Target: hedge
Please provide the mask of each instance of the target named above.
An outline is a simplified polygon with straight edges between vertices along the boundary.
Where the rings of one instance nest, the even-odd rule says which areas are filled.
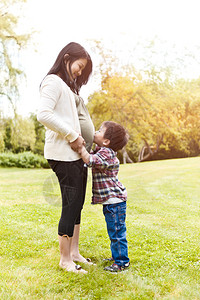
[[[6,153],[0,153],[0,167],[10,167],[29,168],[49,168],[48,162],[47,161],[44,157],[37,154],[35,154],[31,152],[24,152],[16,154],[12,153],[13,152],[10,152]]]

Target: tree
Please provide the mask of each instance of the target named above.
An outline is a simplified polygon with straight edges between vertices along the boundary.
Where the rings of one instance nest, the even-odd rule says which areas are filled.
[[[37,121],[37,117],[36,114],[32,113],[30,116],[30,119],[33,121],[34,125],[36,138],[35,139],[35,143],[33,151],[35,153],[42,155],[44,154],[44,150],[45,134],[45,129],[43,125]]]
[[[199,96],[200,92],[200,79],[194,80],[182,80],[177,81],[174,87],[174,92],[172,96],[176,102],[176,106],[173,107],[172,111],[176,122],[173,126],[176,131],[177,140],[180,150],[184,151],[185,155],[190,156],[194,156],[200,154],[200,100]]]
[[[14,7],[19,9],[26,0],[1,0],[0,11],[0,95],[2,100],[8,99],[15,114],[16,110],[16,101],[18,97],[18,85],[22,75],[23,75],[23,72],[18,65],[17,57],[17,53],[25,46],[27,42],[30,38],[30,34],[19,34],[17,31],[17,27],[19,19],[19,16],[13,14],[12,11],[14,11]]]
[[[12,146],[12,151],[15,153],[26,151],[33,151],[34,149],[36,137],[35,133],[35,129],[34,122],[29,118],[23,118],[19,115],[16,115],[15,119],[12,120],[10,129],[11,131],[10,138],[10,142]]]
[[[7,117],[9,118],[2,118],[2,122],[4,131],[4,139],[5,151],[12,151],[11,136],[12,119],[13,118]]]
[[[133,110],[130,110],[130,99],[133,99],[135,93],[137,89],[137,85],[133,83],[133,79],[127,77],[123,77],[118,74],[116,74],[104,80],[103,89],[95,93],[89,97],[88,105],[87,105],[93,120],[95,127],[98,128],[103,121],[110,120],[114,121],[123,125],[127,130],[130,136],[130,139],[126,150],[135,149],[134,144],[136,144],[136,136],[134,132],[135,128],[133,124],[134,124],[134,120],[133,115],[135,115]],[[127,162],[132,162],[128,155],[126,151],[125,152],[123,148],[123,153],[124,163],[126,158]],[[138,110],[139,103],[134,99],[135,106],[133,106],[134,110]],[[131,159],[135,159],[135,152]]]
[[[5,148],[4,137],[5,133],[4,126],[2,118],[0,118],[0,152],[3,152]]]

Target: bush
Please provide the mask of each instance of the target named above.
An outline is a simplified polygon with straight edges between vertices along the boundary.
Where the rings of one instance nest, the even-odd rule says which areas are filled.
[[[37,154],[33,154],[32,152],[24,152],[16,154],[15,154],[11,152],[7,153],[0,153],[0,167],[10,167],[29,168],[49,168],[48,162],[47,161],[44,157]]]

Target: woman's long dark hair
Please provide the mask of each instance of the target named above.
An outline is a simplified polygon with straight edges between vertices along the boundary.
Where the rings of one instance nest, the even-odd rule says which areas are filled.
[[[86,84],[92,72],[92,61],[90,56],[87,52],[80,44],[74,42],[70,42],[72,43],[67,44],[60,52],[54,64],[50,70],[47,74],[47,75],[54,74],[59,74],[64,82],[68,85],[73,92],[78,95],[80,90],[81,86]],[[75,80],[71,80],[69,75],[66,69],[66,62],[69,62],[69,71],[71,76],[71,67],[72,63],[80,58],[84,58],[87,59],[87,63],[80,76],[78,76]]]

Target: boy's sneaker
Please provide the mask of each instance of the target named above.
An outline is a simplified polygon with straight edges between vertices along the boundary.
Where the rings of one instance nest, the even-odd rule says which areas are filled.
[[[105,261],[110,261],[110,262],[115,260],[111,257],[112,258],[106,258],[102,260]]]
[[[112,272],[119,272],[123,271],[128,268],[129,268],[130,264],[129,262],[127,263],[123,266],[120,266],[114,263],[110,266],[104,268],[104,270]]]

